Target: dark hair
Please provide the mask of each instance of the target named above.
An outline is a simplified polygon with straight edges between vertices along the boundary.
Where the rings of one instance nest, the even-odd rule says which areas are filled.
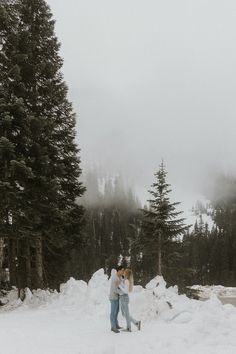
[[[116,270],[117,272],[125,268],[123,267],[125,266],[120,265],[116,267]]]

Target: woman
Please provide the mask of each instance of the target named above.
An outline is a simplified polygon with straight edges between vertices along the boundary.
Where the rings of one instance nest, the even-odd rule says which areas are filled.
[[[120,293],[120,299],[121,309],[122,313],[126,320],[127,326],[127,327],[126,331],[131,332],[131,321],[140,331],[141,327],[141,321],[137,321],[130,315],[129,310],[129,293],[132,292],[133,288],[133,277],[132,270],[130,269],[126,269],[124,273],[124,280],[120,283],[119,288],[121,292]]]

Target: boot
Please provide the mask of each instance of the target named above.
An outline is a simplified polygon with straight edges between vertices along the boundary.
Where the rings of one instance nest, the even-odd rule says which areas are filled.
[[[136,325],[139,331],[141,330],[141,321],[137,321],[137,324]]]
[[[131,328],[127,328],[122,331],[126,332],[131,332]]]
[[[120,331],[119,330],[115,328],[111,328],[111,332],[112,331],[115,333],[120,333]]]

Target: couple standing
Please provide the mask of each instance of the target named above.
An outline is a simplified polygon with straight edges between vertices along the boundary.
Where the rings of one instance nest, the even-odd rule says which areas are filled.
[[[127,327],[125,331],[131,332],[131,322],[140,330],[141,325],[141,321],[137,321],[130,315],[129,310],[129,294],[133,289],[133,275],[131,269],[125,269],[121,266],[118,266],[114,272],[111,277],[111,283],[109,299],[111,304],[110,320],[111,324],[111,331],[118,333],[121,328],[118,323],[118,317],[119,309],[121,306],[121,311],[126,320]]]

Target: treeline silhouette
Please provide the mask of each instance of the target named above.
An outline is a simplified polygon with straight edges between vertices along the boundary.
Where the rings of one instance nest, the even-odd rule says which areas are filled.
[[[88,279],[95,270],[102,267],[108,272],[119,263],[130,265],[132,250],[132,244],[135,238],[135,233],[139,223],[141,214],[140,212],[141,204],[130,187],[125,187],[122,177],[118,175],[114,177],[100,176],[96,169],[87,171],[84,182],[87,190],[82,200],[82,202],[86,210],[85,214],[86,224],[84,230],[84,247],[77,251],[73,251],[73,263],[78,275],[83,278]]]
[[[81,253],[76,255],[79,269],[78,274],[88,279],[93,272],[100,267],[104,267],[108,272],[116,263],[122,263],[133,268],[136,278],[136,282],[143,285],[158,273],[158,245],[153,239],[150,245],[153,252],[147,253],[145,249],[145,241],[148,237],[149,231],[145,225],[143,211],[149,210],[149,206],[142,208],[140,202],[131,189],[125,189],[122,179],[118,176],[114,178],[101,178],[96,170],[89,170],[84,181],[88,191],[83,198],[86,209],[87,226],[85,228],[85,238],[88,242]],[[227,286],[236,286],[236,178],[221,175],[217,177],[207,196],[210,202],[206,205],[198,201],[192,210],[196,217],[196,223],[185,230],[182,237],[176,237],[163,242],[162,257],[162,273],[169,284],[177,284],[181,287],[196,284],[221,284]],[[205,215],[213,220],[209,223],[203,221]]]
[[[186,235],[183,240],[183,258],[186,271],[185,274],[189,276],[184,282],[191,284],[197,283],[202,284],[221,284],[227,286],[236,286],[236,178],[232,176],[218,175],[210,188],[208,189],[207,196],[211,203],[211,210],[210,214],[214,224],[212,228],[201,220],[194,225],[193,231]]]

